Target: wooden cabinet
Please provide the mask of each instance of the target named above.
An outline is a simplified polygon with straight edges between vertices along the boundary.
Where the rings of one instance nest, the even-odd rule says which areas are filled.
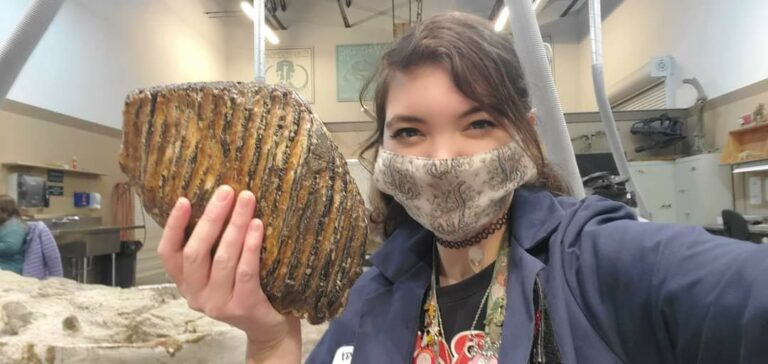
[[[630,162],[630,171],[641,192],[650,214],[649,219],[656,222],[700,225],[713,224],[723,209],[733,209],[733,203],[731,177],[729,166],[719,165],[720,154],[703,154],[671,161]]]

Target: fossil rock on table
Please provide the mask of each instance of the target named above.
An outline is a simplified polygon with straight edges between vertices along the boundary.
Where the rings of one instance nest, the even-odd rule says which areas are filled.
[[[256,195],[256,216],[264,221],[265,235],[260,272],[263,289],[277,311],[304,317],[314,324],[325,321],[339,313],[345,302],[349,288],[361,272],[367,234],[364,203],[342,157],[322,123],[295,92],[280,86],[233,82],[214,82],[171,85],[133,91],[126,99],[124,111],[123,142],[120,157],[120,166],[138,192],[143,205],[156,222],[163,226],[176,200],[183,195],[192,203],[192,217],[188,231],[194,227],[211,195],[219,185],[228,184],[238,191],[249,189]]]

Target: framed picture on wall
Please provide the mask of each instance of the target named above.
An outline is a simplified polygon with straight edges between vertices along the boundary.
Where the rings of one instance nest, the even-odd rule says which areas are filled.
[[[267,84],[281,84],[286,85],[296,91],[309,103],[314,103],[314,56],[313,48],[291,48],[287,49],[266,49],[266,64],[265,75]]]
[[[381,56],[389,45],[386,43],[374,43],[370,44],[361,44],[337,45],[336,50],[337,94],[337,102],[354,102],[359,101],[359,95],[363,85],[374,72]]]

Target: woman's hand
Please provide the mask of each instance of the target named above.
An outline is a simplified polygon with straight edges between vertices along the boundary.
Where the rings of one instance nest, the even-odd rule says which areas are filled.
[[[158,249],[158,253],[167,272],[187,301],[190,308],[243,330],[248,336],[249,358],[256,362],[275,360],[281,362],[298,362],[301,349],[300,321],[295,317],[281,314],[274,309],[261,289],[259,273],[260,255],[264,233],[263,222],[254,218],[255,196],[249,191],[243,191],[237,198],[236,204],[233,188],[221,185],[213,195],[189,239],[184,245],[185,229],[190,218],[191,208],[188,199],[180,198],[168,218]],[[215,256],[211,260],[211,250],[220,237]]]

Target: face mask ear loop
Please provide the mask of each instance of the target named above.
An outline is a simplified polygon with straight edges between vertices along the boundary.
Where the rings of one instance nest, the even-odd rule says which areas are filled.
[[[533,122],[533,127],[536,128],[539,122],[538,113],[536,108],[534,107],[529,111],[528,116],[529,120],[532,117],[534,121]]]

